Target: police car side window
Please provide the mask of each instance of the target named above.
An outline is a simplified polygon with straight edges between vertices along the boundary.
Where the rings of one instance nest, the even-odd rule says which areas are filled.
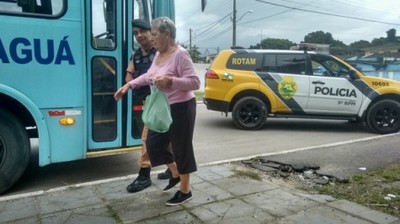
[[[314,56],[314,54],[311,58],[312,61],[313,75],[316,76],[339,77],[348,77],[349,75],[349,69],[333,58],[321,56]]]
[[[276,61],[276,55],[274,54],[265,54],[264,57],[263,62],[262,71],[269,72],[277,72]]]
[[[303,54],[296,55],[292,54],[278,54],[276,59],[277,65],[277,72],[281,73],[298,74],[305,74],[305,66],[306,68],[305,58]]]

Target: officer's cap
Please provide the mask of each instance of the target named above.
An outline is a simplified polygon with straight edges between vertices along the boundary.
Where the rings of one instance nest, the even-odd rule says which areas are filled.
[[[145,20],[140,19],[136,19],[132,21],[132,27],[135,27],[140,28],[146,30],[151,30],[151,26],[149,22]]]

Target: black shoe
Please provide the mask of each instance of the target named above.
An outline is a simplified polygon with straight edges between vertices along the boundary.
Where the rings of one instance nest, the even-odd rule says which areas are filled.
[[[146,188],[151,186],[152,184],[152,182],[150,178],[149,177],[139,176],[131,183],[131,184],[127,186],[126,190],[130,193],[134,193],[142,190]]]
[[[174,206],[185,203],[191,199],[192,199],[192,195],[191,191],[185,194],[178,190],[172,198],[166,202],[166,205],[169,206]]]
[[[165,172],[161,173],[159,173],[157,177],[159,178],[157,179],[170,179],[172,176],[171,171],[168,169],[166,169]]]
[[[169,179],[169,183],[163,190],[163,192],[167,192],[168,191],[172,188],[177,184],[180,182],[180,178],[179,176],[175,178],[173,178],[173,177]]]

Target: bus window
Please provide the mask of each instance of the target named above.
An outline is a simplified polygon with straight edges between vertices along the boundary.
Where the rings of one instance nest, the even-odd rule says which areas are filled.
[[[0,13],[14,14],[19,13],[25,14],[46,15],[46,16],[50,15],[52,16],[61,15],[61,12],[64,11],[65,4],[65,0],[0,0]]]
[[[115,1],[113,0],[92,0],[92,28],[93,40],[92,44],[93,48],[103,50],[111,50],[115,49],[115,39],[116,15],[115,17],[116,12]]]
[[[116,62],[114,58],[101,56],[93,58],[92,65],[92,120],[93,127],[92,125],[93,140],[99,142],[106,141],[110,141],[115,139],[117,134],[117,119],[116,102],[113,97],[114,92],[116,91],[115,86],[117,86],[116,81],[117,80],[115,76],[116,72],[115,70]]]

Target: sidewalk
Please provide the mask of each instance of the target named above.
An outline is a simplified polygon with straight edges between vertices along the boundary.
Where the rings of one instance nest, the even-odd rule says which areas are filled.
[[[261,181],[254,180],[243,176],[234,176],[236,170],[244,170],[252,172],[260,172],[256,170],[232,163],[200,167],[191,177],[193,199],[185,204],[173,207],[166,206],[165,202],[172,197],[177,188],[170,192],[164,194],[161,189],[167,184],[167,180],[157,180],[156,173],[152,174],[153,186],[134,194],[127,193],[125,188],[136,176],[123,177],[104,182],[76,185],[65,188],[60,188],[21,197],[0,197],[0,223],[94,223],[98,224],[109,223],[242,223],[302,223],[306,224],[323,223],[400,223],[399,218],[376,211],[345,200],[336,200],[330,196],[306,194],[300,191],[294,191],[267,180],[267,176]]]

